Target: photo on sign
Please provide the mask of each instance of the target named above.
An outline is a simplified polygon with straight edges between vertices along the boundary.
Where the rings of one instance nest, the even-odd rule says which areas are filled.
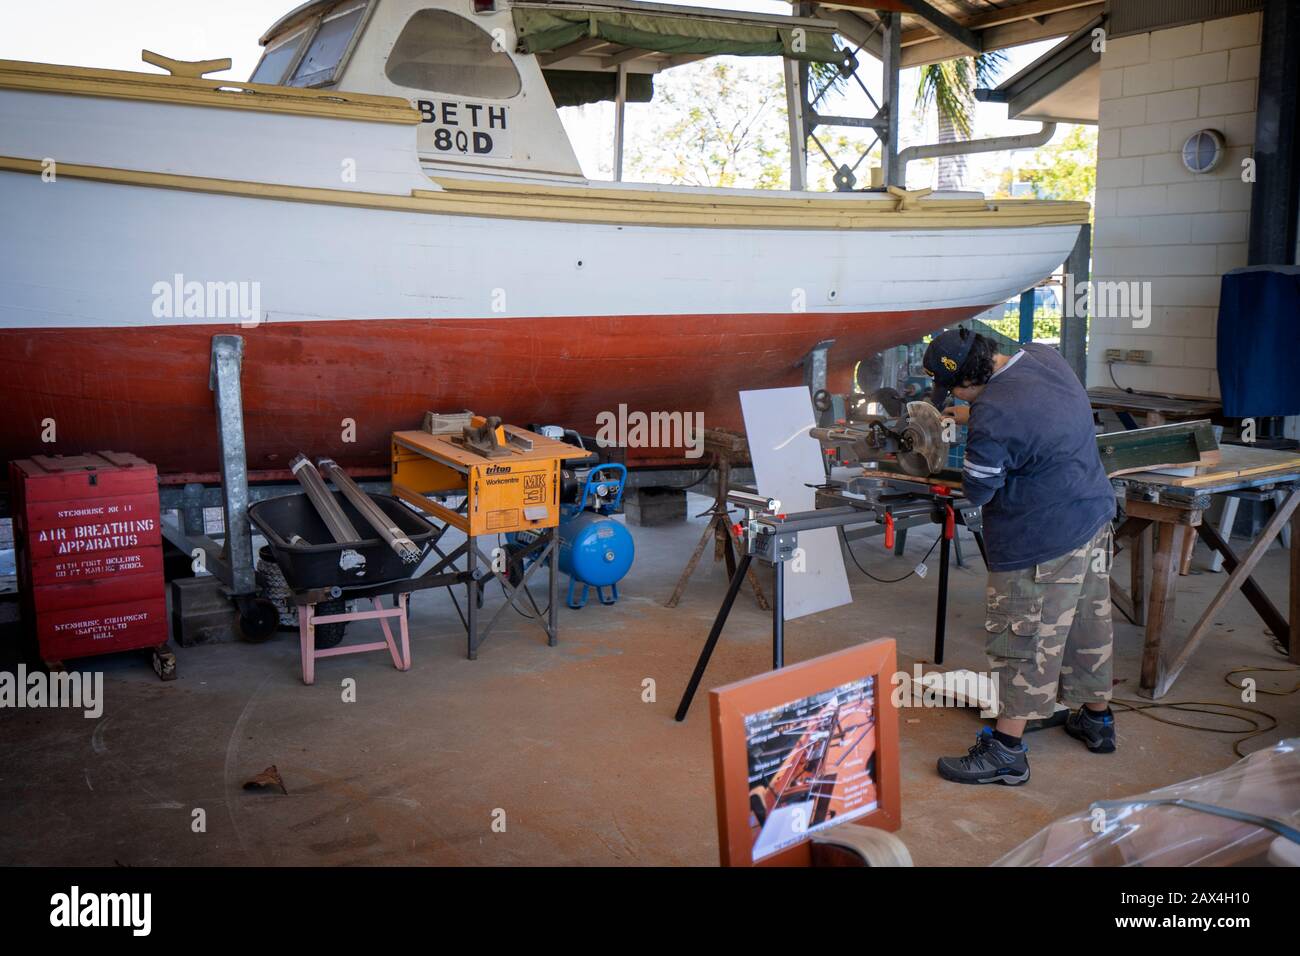
[[[876,677],[872,675],[744,717],[749,779],[749,822],[753,840],[752,859],[756,862],[802,841],[813,832],[855,819],[878,809],[879,791],[876,773]]]

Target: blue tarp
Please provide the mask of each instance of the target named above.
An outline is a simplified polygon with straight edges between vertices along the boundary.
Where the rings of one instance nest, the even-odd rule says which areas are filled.
[[[1253,266],[1228,272],[1222,277],[1217,333],[1217,360],[1224,415],[1237,418],[1300,415],[1300,268],[1293,266]]]

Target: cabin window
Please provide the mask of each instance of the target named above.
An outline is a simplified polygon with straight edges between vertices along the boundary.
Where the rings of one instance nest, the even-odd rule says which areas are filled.
[[[277,85],[281,83],[290,66],[296,61],[298,53],[307,37],[308,31],[304,30],[291,37],[267,49],[251,77],[249,82]]]
[[[506,52],[493,49],[493,37],[473,23],[455,14],[440,10],[423,10],[416,13],[402,30],[387,60],[385,71],[391,81],[401,86],[419,90],[502,99],[514,97],[521,89],[520,77],[510,56]]]
[[[365,2],[355,5],[341,7],[322,19],[307,48],[306,52],[286,85],[297,87],[311,87],[330,84],[337,80],[337,74],[346,54],[350,49],[366,9]]]

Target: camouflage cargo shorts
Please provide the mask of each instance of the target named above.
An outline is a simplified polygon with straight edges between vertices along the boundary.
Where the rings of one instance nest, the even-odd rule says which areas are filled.
[[[1015,719],[1033,719],[1051,717],[1058,699],[1072,706],[1110,700],[1112,683],[1112,631],[1109,585],[1113,548],[1112,528],[1108,522],[1088,544],[1033,567],[1009,572],[989,572],[986,615],[987,651],[991,667],[998,678],[999,716]]]

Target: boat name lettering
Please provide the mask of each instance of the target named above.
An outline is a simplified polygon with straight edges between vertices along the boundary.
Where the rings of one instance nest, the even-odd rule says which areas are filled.
[[[436,101],[422,99],[414,102],[423,123],[432,128],[420,137],[422,145],[432,144],[433,149],[440,153],[452,153],[508,159],[511,155],[508,107],[485,104],[444,100]]]

